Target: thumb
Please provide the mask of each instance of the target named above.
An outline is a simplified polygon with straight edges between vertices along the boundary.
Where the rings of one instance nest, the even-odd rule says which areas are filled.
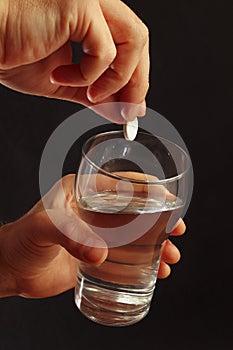
[[[78,259],[91,264],[101,264],[106,259],[108,251],[107,246],[103,239],[91,230],[89,226],[76,215],[67,214],[61,209],[57,210],[48,210],[39,212],[25,217],[20,220],[23,226],[22,231],[24,235],[28,235],[29,240],[36,245],[41,248],[55,244],[62,246],[73,256]]]

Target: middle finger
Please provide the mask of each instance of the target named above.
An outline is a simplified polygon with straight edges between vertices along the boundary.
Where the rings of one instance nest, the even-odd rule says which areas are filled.
[[[169,264],[175,264],[179,261],[181,256],[179,251],[175,245],[169,240],[166,240],[164,243],[163,252],[162,250],[161,260]]]

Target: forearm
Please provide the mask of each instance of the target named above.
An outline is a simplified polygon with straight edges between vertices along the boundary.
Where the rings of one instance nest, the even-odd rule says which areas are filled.
[[[0,227],[0,298],[5,297],[16,295],[17,295],[16,290],[16,281],[14,276],[13,271],[10,271],[10,268],[7,263],[6,255],[7,243],[8,225],[7,225]]]

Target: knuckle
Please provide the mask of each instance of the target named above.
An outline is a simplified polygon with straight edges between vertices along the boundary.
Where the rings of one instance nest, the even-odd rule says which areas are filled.
[[[106,47],[103,49],[100,55],[100,60],[106,64],[106,65],[110,65],[113,61],[115,58],[117,54],[117,51],[115,46],[113,45],[106,50]]]
[[[144,23],[142,23],[140,31],[139,36],[141,43],[142,47],[144,47],[148,44],[149,40],[149,31],[147,27]]]
[[[135,75],[133,75],[130,80],[129,84],[131,88],[136,88],[140,89],[140,91],[144,92],[142,93],[146,95],[147,91],[148,93],[149,88],[149,84],[148,80],[145,80],[144,82]]]
[[[135,24],[136,25],[131,26],[130,31],[130,37],[134,44],[134,46],[136,45],[140,48],[144,47],[145,46],[149,43],[149,30],[147,26],[140,20],[137,20]],[[136,41],[135,39],[136,37]]]

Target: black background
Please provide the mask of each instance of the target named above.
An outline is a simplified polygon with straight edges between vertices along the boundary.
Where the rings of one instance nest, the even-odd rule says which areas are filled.
[[[81,315],[74,305],[72,290],[56,297],[39,300],[28,300],[17,297],[0,299],[0,350],[41,350],[92,349],[122,349],[193,350],[216,349],[229,350],[233,349],[232,258],[233,254],[232,221],[232,119],[233,115],[232,100],[233,86],[232,64],[233,60],[232,47],[232,21],[233,7],[232,2],[208,0],[198,1],[177,0],[139,1],[126,1],[150,28],[151,44],[151,86],[147,100],[148,106],[161,114],[172,122],[183,138],[190,152],[194,168],[195,180],[194,194],[189,210],[185,218],[188,228],[185,236],[173,239],[181,251],[182,259],[172,270],[172,274],[168,279],[158,282],[150,313],[145,319],[136,325],[120,329],[100,326],[90,322]],[[78,104],[24,95],[0,86],[0,138],[1,142],[0,155],[1,166],[0,179],[0,212],[3,220],[14,220],[23,214],[39,199],[38,172],[41,153],[45,144],[51,133],[63,120],[81,108]]]

